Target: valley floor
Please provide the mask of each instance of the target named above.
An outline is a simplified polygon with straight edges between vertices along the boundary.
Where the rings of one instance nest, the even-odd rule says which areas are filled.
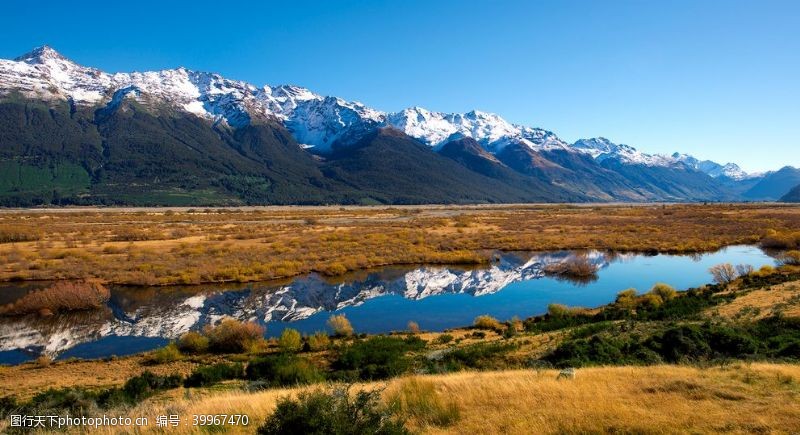
[[[290,277],[313,272],[331,276],[374,267],[404,264],[488,264],[494,251],[584,249],[649,252],[691,253],[715,250],[727,245],[762,243],[766,248],[793,249],[800,224],[800,207],[774,204],[553,205],[361,207],[256,207],[217,209],[104,209],[0,210],[0,281],[96,278],[110,284],[156,285],[263,281]]]

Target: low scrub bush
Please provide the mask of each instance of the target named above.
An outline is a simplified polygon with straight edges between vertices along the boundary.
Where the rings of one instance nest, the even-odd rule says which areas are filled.
[[[328,327],[332,330],[335,336],[344,337],[348,337],[354,334],[354,329],[349,321],[344,314],[339,315],[333,315],[328,319],[327,323]]]
[[[207,352],[209,347],[209,339],[198,332],[191,331],[182,335],[177,342],[177,348],[182,352],[190,354],[201,354]]]
[[[52,314],[62,311],[72,311],[98,309],[104,306],[110,298],[110,291],[98,281],[87,280],[85,281],[59,281],[47,288],[30,292],[12,303],[4,306],[0,307],[0,315],[23,315],[36,313],[45,314]]]
[[[587,339],[571,339],[564,342],[544,359],[558,366],[611,365],[630,364],[654,364],[662,362],[675,363],[709,361],[732,358],[743,359],[780,359],[797,361],[800,357],[800,320],[771,317],[749,324],[734,325],[696,324],[683,324],[670,327],[646,337],[631,334],[626,336],[608,336],[596,335]]]
[[[170,343],[166,346],[158,349],[154,351],[146,358],[146,362],[150,364],[163,364],[176,361],[181,359],[182,357],[181,353],[175,343]]]
[[[375,336],[354,343],[340,350],[336,359],[332,364],[336,377],[352,380],[359,379],[363,380],[384,379],[402,374],[410,369],[411,359],[405,355],[409,352],[425,349],[425,341],[415,336],[403,338],[387,336]]]
[[[278,345],[282,351],[289,352],[296,352],[300,350],[302,346],[302,339],[301,335],[296,329],[287,328],[282,331],[281,335],[278,340]]]
[[[544,267],[545,274],[564,277],[585,278],[595,277],[597,272],[597,266],[591,263],[585,255],[577,255],[560,262],[549,264]]]
[[[279,400],[275,410],[257,430],[259,435],[298,434],[365,435],[404,435],[409,433],[402,423],[392,416],[391,411],[382,403],[380,390],[359,391],[352,395],[348,389],[339,388],[331,391],[318,390],[299,393],[296,399],[288,397]]]
[[[736,279],[738,275],[734,266],[728,263],[720,264],[711,267],[709,271],[712,275],[714,282],[718,284],[727,284],[731,282]]]
[[[486,315],[482,315],[475,318],[473,323],[473,327],[477,329],[500,331],[504,329],[502,324],[498,320],[493,317]]]
[[[247,380],[263,382],[270,386],[289,386],[316,383],[324,381],[325,377],[319,369],[307,359],[288,354],[282,354],[278,355],[272,355],[255,360],[248,365],[246,371]]]
[[[306,343],[309,351],[320,351],[329,348],[330,344],[330,339],[326,333],[322,332],[317,332],[312,335],[306,338]]]
[[[200,367],[184,380],[184,387],[200,387],[209,386],[225,380],[238,379],[244,378],[245,372],[243,365],[240,363],[220,363],[209,366]]]
[[[207,327],[204,332],[209,341],[209,350],[218,353],[240,353],[246,351],[255,341],[263,339],[264,329],[263,327],[254,322],[242,322],[229,318],[223,320],[221,323],[213,327]]]
[[[10,409],[17,413],[29,415],[51,415],[65,413],[73,415],[86,415],[101,409],[134,405],[149,397],[162,391],[179,387],[183,378],[179,375],[160,376],[146,371],[140,375],[129,378],[121,388],[114,388],[98,391],[93,391],[78,387],[45,390],[35,395],[26,402],[18,402],[12,398],[4,398],[1,402],[4,413]]]
[[[455,338],[450,334],[442,334],[435,339],[435,342],[439,344],[446,344],[451,342]]]
[[[429,361],[428,371],[435,373],[460,371],[469,368],[482,370],[507,368],[508,364],[506,357],[508,353],[518,348],[517,345],[510,343],[477,343],[472,345],[458,348],[444,354],[440,359]]]

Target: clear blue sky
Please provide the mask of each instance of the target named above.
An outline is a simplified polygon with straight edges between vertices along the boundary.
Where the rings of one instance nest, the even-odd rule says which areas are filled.
[[[412,0],[376,1],[188,2],[57,2],[12,0],[1,5],[0,57],[12,58],[38,45],[49,44],[77,62],[110,71],[150,70],[180,66],[219,73],[258,85],[290,83],[305,86],[319,93],[354,99],[381,110],[392,111],[415,105],[439,111],[467,111],[475,108],[500,114],[512,122],[550,129],[569,142],[582,137],[602,136],[652,152],[668,153],[678,150],[724,162],[733,160],[749,171],[773,169],[789,164],[800,167],[800,0],[661,1],[418,1]]]

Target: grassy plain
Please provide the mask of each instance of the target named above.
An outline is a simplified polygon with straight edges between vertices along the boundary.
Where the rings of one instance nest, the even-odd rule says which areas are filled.
[[[0,210],[0,281],[97,278],[108,283],[153,285],[259,281],[289,277],[310,272],[335,275],[358,269],[397,264],[438,263],[482,264],[491,261],[493,250],[607,249],[621,251],[702,252],[733,244],[756,243],[772,236],[800,244],[800,207],[759,204],[676,205],[552,205],[376,207],[278,207],[214,209],[100,209]]]

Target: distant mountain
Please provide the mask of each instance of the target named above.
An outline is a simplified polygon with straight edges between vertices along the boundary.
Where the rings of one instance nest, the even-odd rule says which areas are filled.
[[[800,203],[800,183],[799,185],[795,187],[780,199],[781,202],[785,202]]]
[[[674,160],[681,162],[690,167],[701,171],[715,178],[727,178],[731,180],[740,181],[758,177],[758,175],[748,173],[742,170],[739,166],[734,163],[728,163],[723,165],[709,160],[705,160],[701,161],[694,157],[686,154],[680,154],[676,152],[672,156]]]
[[[746,191],[743,195],[746,199],[755,200],[772,201],[780,199],[796,186],[800,183],[800,169],[789,166],[787,166],[777,171],[765,174],[753,187]]]
[[[213,74],[180,68],[153,72],[109,73],[76,64],[46,45],[13,60],[0,60],[0,205],[62,204],[274,204],[585,201],[685,201],[730,200],[757,187],[756,180],[732,164],[722,165],[679,154],[668,156],[647,154],[604,138],[584,139],[570,145],[548,130],[512,124],[495,114],[477,111],[460,114],[433,112],[417,107],[389,114],[337,97],[322,96],[297,86],[255,86]]]

